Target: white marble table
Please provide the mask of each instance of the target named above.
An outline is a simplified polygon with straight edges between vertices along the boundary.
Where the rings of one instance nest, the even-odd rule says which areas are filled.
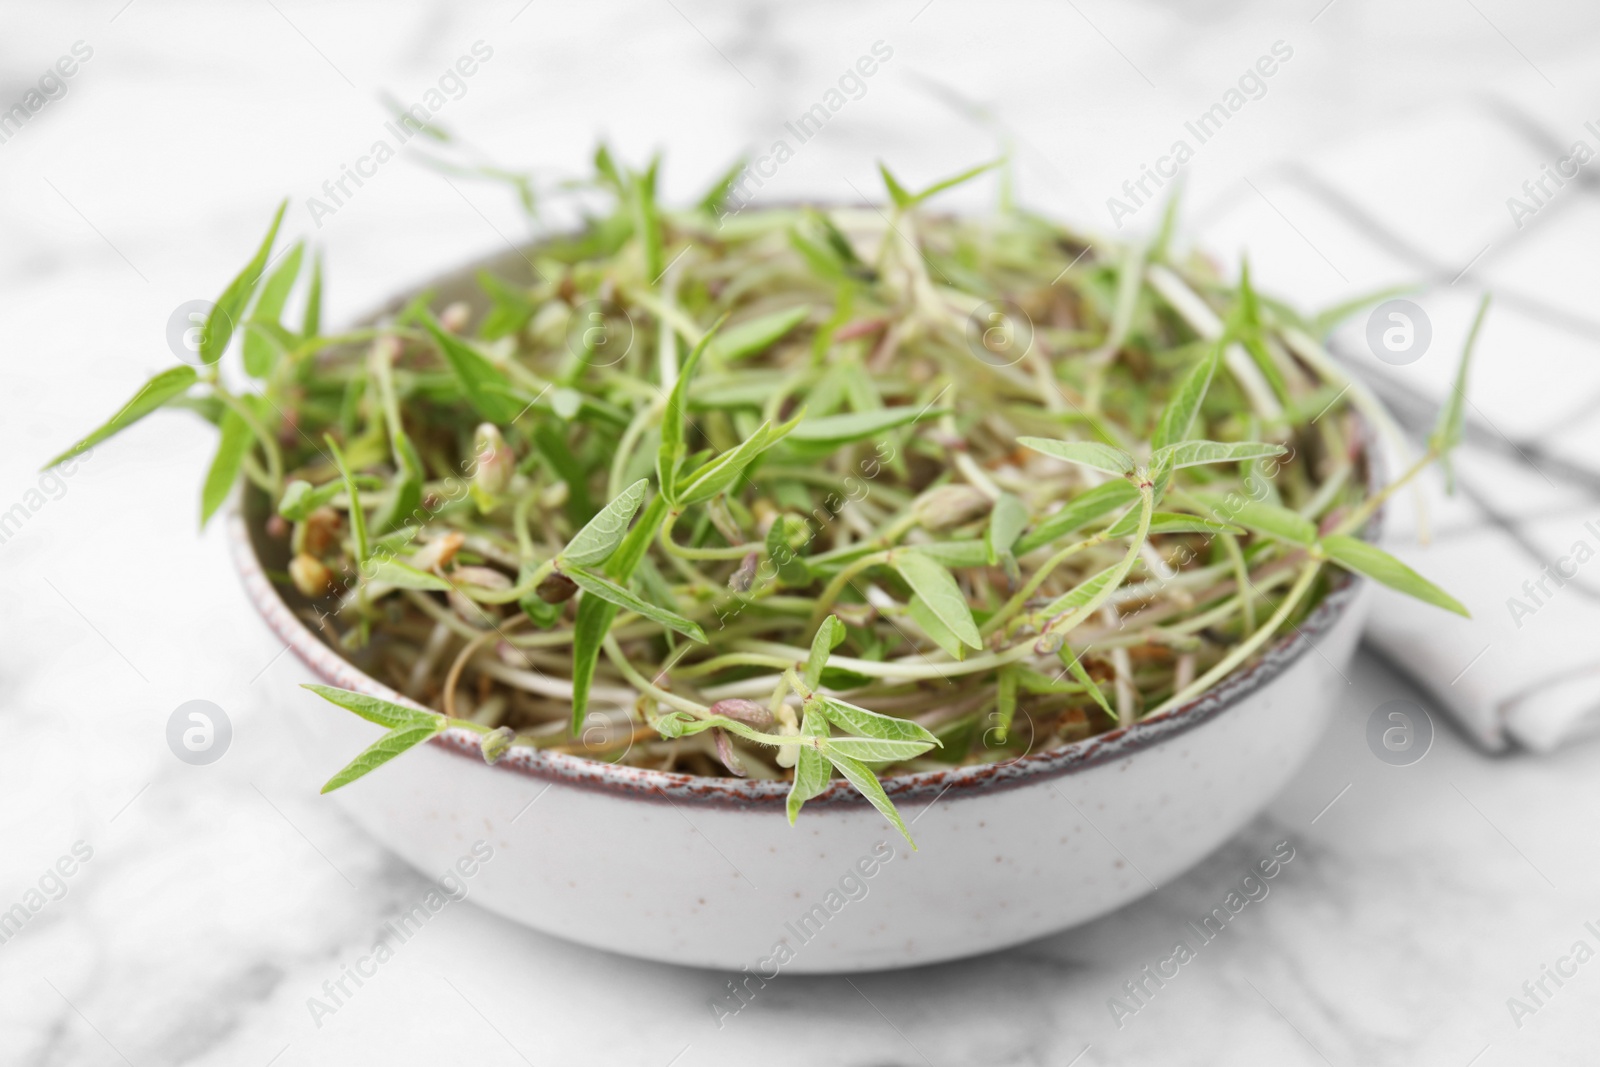
[[[1600,747],[1578,747],[1549,758],[1484,758],[1440,720],[1433,751],[1409,768],[1380,763],[1364,741],[1372,709],[1411,690],[1371,658],[1361,658],[1320,751],[1269,811],[1196,871],[1100,922],[991,957],[899,974],[779,980],[719,1029],[710,1010],[727,976],[605,956],[513,926],[469,905],[449,908],[319,1026],[307,1006],[427,884],[315,794],[327,757],[302,750],[281,713],[300,671],[254,619],[230,570],[220,528],[196,533],[197,492],[210,434],[177,414],[153,419],[97,452],[64,481],[41,483],[36,466],[170,360],[162,333],[176,304],[215,294],[287,191],[291,224],[329,249],[331,314],[346,319],[392,290],[527,233],[507,196],[394,160],[318,229],[304,203],[380,135],[380,89],[409,102],[479,39],[494,53],[441,115],[497,156],[568,174],[602,130],[629,156],[669,148],[669,193],[686,196],[743,147],[764,145],[878,39],[895,57],[769,191],[849,197],[882,155],[920,179],[956,170],[992,149],[992,138],[931,96],[931,78],[992,109],[1014,136],[1028,199],[1108,229],[1104,201],[1279,39],[1295,49],[1265,93],[1194,159],[1188,180],[1199,236],[1227,255],[1246,243],[1280,288],[1316,303],[1393,281],[1393,262],[1335,250],[1335,278],[1282,224],[1299,216],[1281,165],[1301,160],[1383,190],[1414,219],[1433,207],[1469,221],[1440,258],[1465,264],[1478,226],[1507,228],[1498,176],[1491,182],[1447,117],[1491,91],[1562,123],[1593,116],[1595,75],[1584,68],[1600,30],[1594,11],[1491,3],[1272,5],[858,3],[797,6],[646,2],[583,10],[518,0],[484,5],[182,5],[143,0],[0,8],[0,105],[8,106],[81,39],[94,53],[0,153],[0,513],[21,502],[28,518],[0,544],[0,910],[42,885],[47,901],[0,949],[0,1064],[299,1065],[360,1063],[763,1064],[1578,1064],[1595,1062],[1600,963],[1559,963],[1600,927]],[[1120,1027],[1107,1005],[1282,840],[1296,853],[1270,891]],[[175,761],[163,735],[172,708],[197,697],[226,707],[236,730],[228,755],[208,768]],[[1557,965],[1577,971],[1519,1020],[1506,1003]],[[1439,150],[1415,154],[1419,129],[1439,137]],[[1537,169],[1530,150],[1505,173]],[[1494,268],[1538,274],[1537,260]]]

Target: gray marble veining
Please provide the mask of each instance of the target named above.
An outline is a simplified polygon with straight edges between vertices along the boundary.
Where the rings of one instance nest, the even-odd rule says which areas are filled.
[[[746,147],[761,147],[876,39],[893,45],[895,62],[783,172],[770,194],[854,198],[881,155],[913,175],[949,173],[993,150],[995,136],[942,103],[930,80],[992,113],[1017,142],[1021,191],[1032,201],[1109,230],[1104,201],[1273,40],[1291,41],[1297,59],[1242,122],[1195,155],[1188,193],[1200,239],[1228,256],[1247,243],[1296,296],[1326,302],[1392,280],[1392,263],[1352,253],[1340,285],[1240,180],[1297,159],[1371,178],[1385,167],[1385,143],[1492,89],[1562,123],[1594,103],[1595,12],[1570,5],[1307,3],[968,4],[947,0],[808,5],[651,3],[559,8],[539,3],[200,6],[105,2],[0,8],[0,104],[8,105],[77,40],[95,49],[68,89],[0,148],[0,510],[40,497],[0,546],[0,827],[0,910],[38,891],[46,902],[0,948],[0,1063],[25,1065],[606,1064],[1112,1065],[1309,1064],[1592,1064],[1600,965],[1586,963],[1515,1018],[1508,1004],[1600,924],[1599,747],[1581,746],[1543,758],[1482,756],[1444,725],[1420,764],[1389,767],[1366,748],[1366,718],[1382,701],[1415,693],[1373,658],[1360,659],[1320,752],[1260,818],[1195,870],[1115,915],[1001,954],[903,973],[780,979],[719,1030],[708,1007],[729,976],[624,959],[561,943],[465,905],[449,907],[323,1018],[307,1008],[427,884],[315,794],[330,765],[280,715],[296,677],[236,586],[219,529],[195,534],[195,504],[210,434],[179,415],[153,419],[87,458],[62,485],[42,486],[36,465],[170,359],[162,335],[173,306],[215,292],[285,193],[293,227],[328,247],[332,314],[347,319],[390,292],[527,233],[508,197],[484,185],[453,189],[413,162],[394,162],[319,229],[304,203],[381,129],[380,89],[409,101],[476,40],[496,54],[444,116],[489,153],[557,176],[578,168],[599,132],[632,157],[667,148],[669,195],[689,195]],[[1434,173],[1393,175],[1395,200],[1480,205],[1486,218],[1506,195],[1465,138],[1446,138]],[[231,751],[209,768],[174,761],[162,733],[172,708],[198,696],[225,706],[236,728]],[[1214,940],[1200,944],[1192,929],[1284,840],[1295,856]],[[1195,956],[1137,1005],[1124,987],[1187,938]],[[93,850],[59,892],[40,881],[80,841]],[[1286,213],[1294,194],[1263,186]]]

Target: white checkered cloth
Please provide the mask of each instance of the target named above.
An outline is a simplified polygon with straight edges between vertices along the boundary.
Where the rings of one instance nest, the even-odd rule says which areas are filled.
[[[1367,346],[1365,312],[1341,328],[1329,346],[1386,403],[1411,438],[1424,438],[1441,408],[1479,293],[1494,294],[1469,383],[1465,442],[1455,457],[1456,493],[1445,496],[1442,475],[1425,477],[1427,544],[1418,544],[1418,511],[1410,494],[1396,495],[1384,523],[1385,546],[1461,600],[1473,615],[1465,620],[1382,588],[1368,626],[1368,644],[1421,685],[1484,748],[1545,751],[1600,730],[1600,312],[1594,311],[1600,224],[1600,136],[1581,124],[1531,118],[1503,101],[1490,100],[1418,123],[1407,139],[1381,139],[1329,154],[1328,164],[1283,167],[1257,179],[1259,197],[1275,214],[1244,229],[1251,248],[1299,241],[1300,262],[1350,278],[1421,282],[1423,289],[1408,296],[1426,311],[1434,328],[1431,349],[1413,365],[1391,366],[1376,359]],[[1535,204],[1521,186],[1564,158],[1580,138],[1598,158],[1559,188],[1547,180],[1544,204]],[[1517,227],[1508,197],[1538,208]],[[1448,175],[1424,164],[1449,159]],[[1382,160],[1398,144],[1407,158]],[[1228,214],[1251,211],[1242,200]]]

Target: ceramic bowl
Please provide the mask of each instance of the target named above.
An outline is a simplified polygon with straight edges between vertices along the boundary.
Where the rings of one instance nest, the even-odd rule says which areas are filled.
[[[493,912],[562,938],[642,958],[752,972],[747,984],[781,973],[846,972],[927,964],[994,950],[1083,923],[1139,898],[1197,863],[1256,816],[1305,760],[1325,727],[1362,628],[1367,584],[1342,573],[1309,616],[1254,663],[1184,706],[1112,732],[1000,763],[899,776],[884,783],[917,838],[916,852],[841,780],[807,804],[793,828],[784,816],[786,782],[702,777],[610,764],[546,750],[515,748],[495,766],[484,764],[475,733],[454,729],[331,795],[368,832],[430,877],[450,871],[469,898]],[[304,623],[265,574],[262,560],[281,569],[283,548],[262,536],[261,500],[247,501],[229,524],[234,556],[248,593],[272,631],[325,683],[403,703],[412,703],[341,657]],[[377,737],[380,729],[303,691],[283,690],[327,776]],[[470,271],[433,284],[441,300],[470,295]],[[503,255],[479,267],[512,274],[519,261]]]

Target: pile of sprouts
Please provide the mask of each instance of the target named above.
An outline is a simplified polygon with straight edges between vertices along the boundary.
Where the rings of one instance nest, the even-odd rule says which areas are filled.
[[[188,407],[220,428],[201,503],[208,519],[242,479],[286,565],[268,572],[327,642],[417,706],[320,686],[307,687],[388,730],[324,788],[338,788],[448,727],[476,730],[491,763],[515,745],[688,774],[790,780],[789,818],[839,774],[905,832],[881,778],[953,766],[1013,760],[1168,713],[1247,665],[1312,610],[1344,569],[1461,613],[1458,602],[1360,536],[1383,499],[1458,440],[1467,360],[1425,453],[1391,485],[1374,492],[1367,448],[1384,415],[1320,347],[1331,319],[1306,319],[1198,259],[1172,253],[1170,221],[1148,244],[1117,246],[1011,206],[976,217],[929,213],[928,198],[987,170],[981,167],[913,194],[886,170],[883,207],[728,207],[729,180],[684,210],[656,201],[656,169],[626,171],[602,148],[590,188],[606,201],[576,232],[522,249],[524,278],[482,276],[475,300],[440,302],[429,292],[365,328],[326,334],[320,320],[322,270],[298,243],[273,256],[283,208],[254,257],[215,302],[194,359],[155,376],[116,416],[52,463],[70,458],[162,406]],[[283,314],[304,277],[299,323]],[[239,372],[223,374],[222,356],[236,348]]]

